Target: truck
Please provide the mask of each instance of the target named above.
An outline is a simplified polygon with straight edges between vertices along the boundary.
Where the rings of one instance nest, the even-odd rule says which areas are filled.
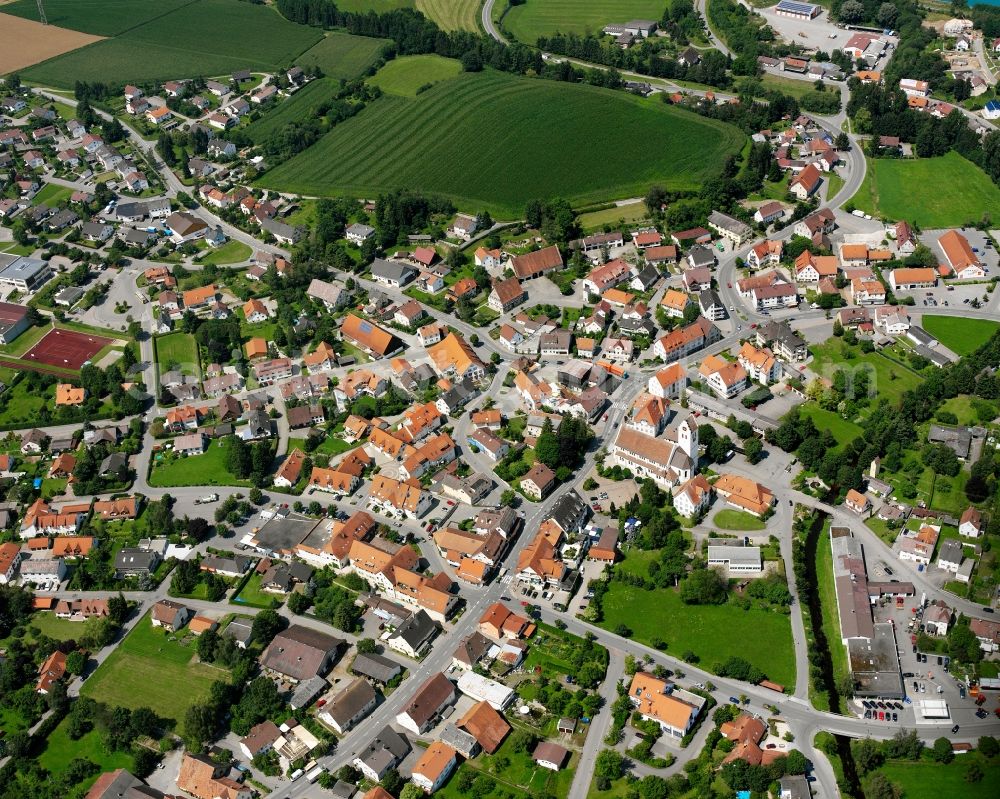
[[[319,766],[314,769],[306,774],[306,778],[309,783],[314,783],[325,770],[322,766]]]
[[[196,505],[213,503],[219,501],[219,495],[216,493],[212,493],[195,499],[194,504]]]

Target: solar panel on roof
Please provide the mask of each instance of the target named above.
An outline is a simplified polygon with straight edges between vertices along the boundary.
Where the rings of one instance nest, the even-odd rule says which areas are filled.
[[[796,2],[795,0],[780,0],[777,6],[778,9],[788,11],[810,14],[815,10],[816,6],[812,4],[800,2]]]
[[[372,332],[373,328],[371,324],[366,321],[362,321],[360,327],[361,332],[368,333]]]

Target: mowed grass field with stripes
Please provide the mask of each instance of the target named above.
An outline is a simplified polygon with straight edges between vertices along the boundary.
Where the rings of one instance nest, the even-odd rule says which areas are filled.
[[[530,0],[520,5],[512,6],[503,18],[503,28],[517,39],[534,47],[539,36],[547,36],[558,32],[583,34],[587,32],[598,34],[608,24],[623,24],[635,19],[658,21],[662,18],[666,4],[663,0]]]
[[[261,186],[310,195],[328,196],[345,194],[364,197],[403,186],[444,195],[468,210],[485,209],[502,219],[521,215],[525,202],[533,198],[564,197],[576,205],[645,193],[652,182],[673,189],[695,189],[717,173],[726,156],[739,151],[746,137],[734,127],[650,100],[594,87],[534,79],[486,71],[443,80],[415,97],[383,96],[355,117],[339,125],[315,145],[261,177]]]

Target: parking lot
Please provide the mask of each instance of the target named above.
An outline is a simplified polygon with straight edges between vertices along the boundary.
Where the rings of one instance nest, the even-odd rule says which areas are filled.
[[[924,700],[942,700],[947,703],[950,719],[957,725],[973,721],[978,708],[973,698],[968,693],[964,675],[952,675],[948,669],[948,658],[944,655],[917,651],[916,640],[921,630],[923,612],[920,596],[905,598],[901,606],[891,600],[875,606],[874,617],[877,622],[893,622],[896,631],[897,647],[906,698],[901,701],[880,700],[886,707],[878,707],[878,701],[870,710],[876,715],[889,713],[887,724],[903,726],[921,725],[921,720],[916,712],[915,703]],[[854,699],[851,708],[860,716],[864,716],[865,710],[861,700]],[[877,580],[880,570],[884,578],[889,576],[875,564],[872,568],[872,574]],[[983,705],[985,712],[992,713],[996,700]],[[891,713],[896,713],[897,721],[891,721]]]

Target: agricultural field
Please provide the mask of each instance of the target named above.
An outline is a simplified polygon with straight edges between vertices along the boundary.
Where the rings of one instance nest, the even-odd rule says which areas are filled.
[[[561,33],[599,33],[608,24],[622,24],[634,19],[660,20],[664,11],[664,3],[660,0],[547,0],[541,2],[535,1],[511,7],[504,18],[504,29],[517,39],[529,45],[535,45],[539,36]]]
[[[368,196],[401,186],[438,193],[471,210],[488,210],[500,219],[520,216],[525,203],[532,198],[561,196],[578,205],[644,193],[653,181],[672,189],[693,189],[716,173],[727,154],[738,152],[746,137],[733,127],[655,102],[589,86],[558,83],[490,72],[467,73],[412,98],[384,96],[358,115],[336,127],[314,146],[264,175],[259,183],[265,187],[318,196],[347,195]],[[504,119],[504,125],[490,127],[490,136],[483,136],[482,118]],[[590,124],[597,118],[615,118],[615,126]],[[440,120],[449,120],[449,136],[440,136]]]
[[[100,36],[114,36],[147,23],[193,3],[196,0],[101,0],[97,3],[78,0],[44,0],[44,6],[49,26],[57,26]],[[36,0],[16,0],[3,6],[3,12],[31,20],[38,20],[38,9]]]
[[[456,60],[430,54],[399,57],[389,62],[368,80],[369,84],[379,87],[386,94],[414,97],[424,87],[458,76],[461,72],[461,64]]]
[[[1000,328],[1000,322],[981,319],[946,316],[924,315],[922,319],[922,326],[942,344],[958,355],[963,356],[970,354],[988,341]]]
[[[479,18],[482,0],[416,0],[416,9],[433,21],[443,30],[448,31],[463,30],[471,32],[479,31]]]
[[[164,718],[182,722],[188,708],[207,699],[212,681],[228,679],[228,672],[221,668],[197,662],[195,640],[183,630],[175,634],[153,627],[148,615],[143,617],[82,687],[81,694],[108,704],[133,708],[147,706]]]
[[[952,227],[978,222],[984,214],[1000,207],[1000,190],[980,168],[957,153],[950,152],[942,157],[910,160],[888,159],[869,159],[864,181],[852,201],[857,208],[878,217],[908,221],[926,229]],[[943,174],[949,175],[949,181],[939,180]]]
[[[388,42],[388,40],[358,36],[334,31],[326,34],[323,39],[295,59],[296,63],[301,67],[318,66],[326,77],[337,79],[351,79],[363,74],[376,61],[381,50]]]
[[[23,79],[69,89],[75,81],[148,82],[187,77],[227,75],[238,69],[274,70],[291,64],[299,55],[319,41],[322,33],[316,29],[291,23],[283,18],[273,8],[230,0],[197,0],[121,33],[115,37],[46,61],[23,72]]]
[[[33,3],[34,18],[22,18],[0,13],[0,74],[11,73],[95,42],[100,41],[99,37],[73,30],[57,27],[53,25],[44,25],[37,21],[37,6]],[[0,5],[0,9],[7,11],[8,7]]]

